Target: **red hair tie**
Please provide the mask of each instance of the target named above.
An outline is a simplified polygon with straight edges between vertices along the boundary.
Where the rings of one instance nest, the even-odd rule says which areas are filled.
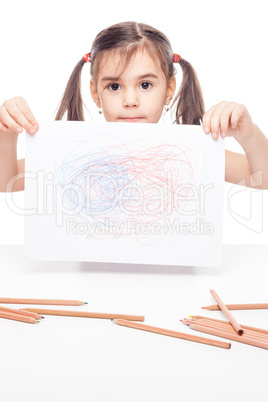
[[[86,63],[89,62],[91,62],[91,55],[92,54],[88,53],[84,55],[83,58]]]
[[[179,62],[181,58],[181,56],[175,53],[174,52],[173,59],[174,64],[175,63],[179,63]]]

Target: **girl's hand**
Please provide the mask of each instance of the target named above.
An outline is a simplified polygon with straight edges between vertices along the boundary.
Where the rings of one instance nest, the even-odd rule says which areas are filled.
[[[232,102],[220,102],[220,103],[212,107],[204,114],[202,126],[205,133],[208,134],[210,131],[213,138],[216,139],[221,135],[222,139],[227,136],[232,136],[236,139],[244,139],[248,137],[252,132],[253,128],[253,124],[250,116],[245,106],[244,105]]]
[[[39,127],[38,123],[34,117],[27,103],[24,98],[20,97],[16,97],[11,99],[4,102],[0,109],[0,132],[5,132],[21,133],[24,129],[31,134],[35,134]]]

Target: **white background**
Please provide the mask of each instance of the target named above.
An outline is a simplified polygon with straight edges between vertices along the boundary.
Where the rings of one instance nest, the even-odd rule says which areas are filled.
[[[236,1],[226,0],[221,2],[212,0],[192,1],[147,2],[140,0],[134,2],[122,1],[53,1],[39,2],[26,0],[5,2],[1,8],[1,22],[0,26],[1,48],[0,103],[15,96],[23,96],[28,102],[38,121],[52,120],[68,79],[74,67],[84,54],[90,51],[92,41],[100,30],[117,22],[130,20],[147,23],[163,31],[170,39],[174,52],[179,53],[194,66],[198,74],[204,94],[206,109],[222,100],[233,101],[245,104],[254,120],[267,136],[268,130],[267,114],[268,70],[267,43],[268,31],[266,2],[262,0],[248,1]],[[225,244],[267,244],[268,234],[268,198],[267,191],[251,190],[225,183],[224,231],[223,240]],[[0,244],[23,244],[23,217],[11,211],[6,204],[6,196],[0,193]],[[83,76],[83,94],[93,120],[102,119],[91,100],[89,92],[89,65],[85,65]],[[243,152],[238,143],[233,138],[226,138],[225,143],[226,149]],[[24,157],[24,133],[19,137],[18,152],[19,159]],[[24,193],[14,194],[14,202],[21,208],[24,204]],[[180,83],[180,69],[178,68],[178,88]],[[87,113],[87,120],[91,118]],[[231,197],[233,191],[235,196]]]

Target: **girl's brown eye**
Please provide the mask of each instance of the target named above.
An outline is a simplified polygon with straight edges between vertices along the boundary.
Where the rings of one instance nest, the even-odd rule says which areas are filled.
[[[109,86],[109,90],[110,89],[113,91],[117,91],[119,88],[120,87],[119,84],[112,84]]]
[[[141,83],[142,90],[143,89],[148,89],[152,87],[152,84],[148,82],[145,82]]]

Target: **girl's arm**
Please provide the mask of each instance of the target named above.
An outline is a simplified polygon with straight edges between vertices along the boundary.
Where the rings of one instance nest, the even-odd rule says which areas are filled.
[[[203,128],[206,134],[211,132],[213,138],[217,139],[220,134],[223,138],[227,136],[233,136],[239,143],[245,152],[245,155],[225,150],[226,159],[225,176],[225,180],[231,183],[243,185],[249,187],[260,189],[268,189],[268,138],[262,132],[257,125],[253,123],[249,114],[245,106],[231,102],[223,102],[212,107],[203,117]]]
[[[0,191],[4,192],[8,191],[7,186],[11,178],[12,178],[18,174],[21,166],[18,166],[17,155],[17,142],[18,134],[14,133],[7,133],[1,130],[0,135]],[[12,191],[18,191],[23,190],[24,184],[22,187],[22,181],[16,183],[12,189]]]
[[[5,102],[0,108],[0,192],[15,191],[20,191],[24,189],[24,177],[25,165],[24,160],[17,160],[17,144],[18,134],[23,131],[23,128],[32,134],[34,134],[38,128],[38,124],[33,115],[26,101],[22,97],[17,97]],[[11,186],[11,182],[15,183]]]

